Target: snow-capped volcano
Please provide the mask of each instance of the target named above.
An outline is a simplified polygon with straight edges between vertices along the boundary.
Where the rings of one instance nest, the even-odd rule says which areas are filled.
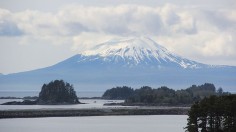
[[[90,49],[83,52],[82,51],[82,55],[87,56],[98,56],[102,57],[105,62],[112,62],[117,63],[120,61],[127,63],[125,64],[130,66],[142,64],[158,66],[158,67],[163,66],[178,65],[183,68],[201,68],[206,66],[206,65],[189,60],[170,52],[168,50],[151,39],[147,37],[133,37],[135,38],[131,38],[111,40],[101,44],[97,45]]]
[[[149,38],[145,37],[141,37],[137,38],[132,38],[111,40],[97,45],[91,49],[87,50],[80,54],[75,55],[52,66],[31,71],[5,75],[0,75],[0,90],[5,91],[10,90],[14,90],[18,91],[23,90],[39,90],[43,83],[57,79],[63,79],[73,84],[78,91],[104,91],[115,86],[121,86],[125,85],[133,87],[150,86],[169,86],[175,88],[181,88],[189,86],[193,84],[202,84],[206,82],[213,83],[217,86],[220,86],[229,90],[234,90],[236,85],[236,67],[226,66],[212,66],[192,61],[169,51]]]

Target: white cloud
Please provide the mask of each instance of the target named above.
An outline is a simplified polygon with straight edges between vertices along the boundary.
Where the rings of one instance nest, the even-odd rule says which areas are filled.
[[[17,12],[11,12],[4,9],[0,9],[0,37],[8,36],[9,40],[10,38],[18,35],[19,41],[15,44],[22,44],[31,45],[35,42],[51,45],[70,45],[70,49],[74,51],[80,52],[94,45],[115,37],[119,37],[140,36],[144,35],[153,38],[159,43],[165,46],[169,49],[182,55],[203,62],[214,64],[223,64],[236,65],[236,61],[232,58],[236,58],[236,10],[233,8],[208,9],[208,8],[193,6],[183,6],[170,4],[166,4],[162,6],[123,5],[95,6],[89,6],[75,5],[66,7],[54,12],[47,12],[32,10],[28,10]],[[7,43],[7,39],[3,42]],[[0,44],[0,48],[4,48]]]
[[[227,33],[224,33],[220,34],[216,34],[213,39],[206,42],[204,46],[202,51],[204,55],[205,54],[209,56],[235,56],[236,54],[236,46],[235,41],[232,35]]]
[[[17,36],[22,34],[21,30],[17,27],[16,21],[12,20],[12,15],[9,11],[4,9],[0,9],[0,36]]]
[[[74,51],[82,52],[87,49],[89,49],[96,45],[104,42],[114,38],[116,38],[119,36],[111,35],[102,34],[94,33],[83,33],[81,34],[73,37],[73,45],[71,49]]]

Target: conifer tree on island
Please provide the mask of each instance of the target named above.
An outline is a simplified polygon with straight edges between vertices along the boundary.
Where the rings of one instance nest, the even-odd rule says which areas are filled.
[[[57,80],[53,81],[49,82],[51,83],[45,84],[43,85],[40,94],[39,92],[39,97],[37,101],[38,104],[75,104],[80,103],[77,96],[75,91],[74,90],[73,85],[69,84],[70,83],[65,82],[62,80]]]

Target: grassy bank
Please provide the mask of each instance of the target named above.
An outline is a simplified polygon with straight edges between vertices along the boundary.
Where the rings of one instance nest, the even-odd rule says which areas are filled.
[[[148,108],[111,108],[91,109],[47,109],[27,110],[4,110],[0,111],[0,118],[21,118],[40,117],[60,117],[79,116],[100,116],[119,115],[186,115],[188,112],[189,108],[160,108],[156,109],[154,108],[150,108],[146,107]]]

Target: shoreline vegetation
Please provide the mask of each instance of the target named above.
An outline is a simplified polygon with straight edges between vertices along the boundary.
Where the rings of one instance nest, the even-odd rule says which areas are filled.
[[[159,88],[153,88],[148,86],[144,86],[138,89],[134,89],[130,87],[125,86],[121,87],[117,87],[106,90],[102,97],[104,99],[113,99],[111,100],[120,99],[125,100],[124,104],[119,104],[125,106],[129,105],[134,106],[132,105],[145,106],[190,106],[195,102],[199,101],[207,97],[209,97],[213,95],[220,96],[224,95],[228,95],[231,93],[227,92],[224,92],[222,88],[218,88],[217,91],[214,85],[215,84],[205,83],[205,84],[197,86],[198,85],[193,85],[185,89],[177,90],[172,89],[165,86],[163,86]],[[117,105],[113,103],[111,104],[105,104],[108,105]]]
[[[188,88],[179,90],[174,90],[165,86],[158,88],[152,88],[148,86],[144,86],[138,89],[134,89],[130,87],[125,86],[121,87],[117,87],[106,90],[102,96],[103,97],[85,97],[81,98],[77,97],[72,85],[62,80],[56,80],[51,82],[48,84],[44,84],[40,93],[38,97],[36,96],[31,97],[29,96],[23,98],[22,97],[23,101],[17,101],[7,102],[1,105],[53,105],[76,104],[80,104],[79,99],[94,99],[117,100],[125,100],[125,103],[107,103],[103,105],[110,106],[117,106],[115,105],[122,106],[171,106],[190,107],[193,103],[201,100],[207,97],[214,95],[220,96],[224,95],[228,95],[231,93],[224,92],[222,88],[218,88],[218,91],[213,84],[207,83],[197,86],[198,85],[193,85]],[[6,97],[6,99],[17,99],[19,98],[13,97]]]
[[[16,99],[29,100],[34,100],[38,99],[38,96],[32,96],[18,97],[11,96],[7,96],[5,97],[0,97],[0,99]],[[78,99],[104,99],[101,97],[78,97]]]
[[[115,108],[101,108],[81,109],[40,109],[20,110],[1,110],[0,113],[0,118],[25,118],[44,117],[61,117],[80,116],[103,116],[122,115],[187,115],[190,108],[188,107],[139,107],[133,107],[135,108],[129,107],[123,107],[117,108],[119,107]]]

